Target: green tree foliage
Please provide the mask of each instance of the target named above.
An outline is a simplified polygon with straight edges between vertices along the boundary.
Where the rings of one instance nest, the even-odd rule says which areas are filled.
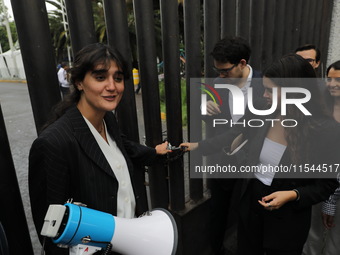
[[[65,5],[60,4],[62,0],[46,0],[46,4],[47,3],[55,7],[55,9],[48,11],[48,16],[53,46],[55,51],[57,62],[60,62],[67,59],[67,46],[70,46],[70,38],[67,24],[65,30],[63,22],[63,16],[62,18],[63,13],[66,13]],[[92,5],[94,17],[95,27],[97,37],[97,41],[100,42],[106,43],[106,34],[104,16],[104,12],[103,7],[101,1],[97,0],[93,0]],[[63,5],[64,7],[64,11],[62,11]]]
[[[54,6],[56,9],[48,12],[49,22],[53,44],[55,51],[57,61],[59,62],[67,58],[67,45],[70,45],[70,40],[67,36],[62,23],[62,14],[60,0],[46,0],[46,2]],[[99,42],[107,43],[106,27],[104,17],[104,12],[103,8],[102,1],[98,0],[92,0],[92,4],[97,40]],[[133,0],[127,0],[127,6],[128,26],[133,62],[137,64],[137,45],[134,14],[133,7]],[[155,31],[156,37],[157,55],[160,61],[162,61],[162,38],[161,29],[160,10],[159,1],[154,1],[154,9]],[[181,45],[183,45],[183,29],[180,29],[180,37]],[[184,19],[180,18],[180,27],[183,27],[183,20]],[[181,5],[180,3],[179,8],[181,14]]]
[[[5,12],[7,9],[7,7],[0,4],[0,41],[3,53],[9,50],[10,49],[7,32],[5,25],[5,20],[4,18]],[[13,43],[17,41],[17,33],[15,24],[13,21],[8,23],[11,31]],[[6,10],[4,9],[5,7],[6,9]]]
[[[3,53],[9,50],[10,50],[9,42],[8,39],[7,32],[6,28],[4,24],[1,24],[0,29],[0,41]],[[16,42],[18,38],[17,37],[16,27],[14,22],[9,22],[10,27],[12,36],[13,42]]]
[[[62,6],[59,0],[47,0],[45,1],[55,7],[55,9],[48,12],[48,17],[50,30],[51,34],[52,42],[55,52],[56,59],[59,63],[67,59],[67,46],[70,45],[70,39],[68,35],[66,34],[68,31],[64,29],[62,13]]]

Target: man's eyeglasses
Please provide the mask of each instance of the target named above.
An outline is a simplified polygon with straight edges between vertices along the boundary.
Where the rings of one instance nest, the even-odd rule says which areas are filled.
[[[310,63],[312,63],[317,60],[315,59],[309,58],[305,59]]]
[[[212,67],[215,72],[219,74],[225,75],[229,73],[236,65],[235,63],[232,67],[224,69],[219,69],[214,66]]]

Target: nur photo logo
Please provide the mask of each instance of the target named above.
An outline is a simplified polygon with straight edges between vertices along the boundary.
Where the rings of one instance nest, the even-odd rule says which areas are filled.
[[[208,115],[207,108],[207,104],[210,99],[212,101],[221,107],[223,103],[220,95],[227,95],[232,98],[232,110],[231,115],[244,115],[247,107],[254,116],[268,116],[278,111],[282,117],[287,115],[287,105],[293,105],[301,111],[304,115],[308,116],[312,115],[308,109],[303,105],[311,99],[311,94],[309,90],[299,87],[280,87],[282,88],[275,87],[271,89],[272,97],[271,102],[266,109],[256,109],[254,105],[253,96],[253,91],[252,87],[247,88],[246,94],[242,90],[242,89],[235,85],[231,84],[218,84],[210,85],[206,83],[200,83],[201,85],[200,89],[203,93],[201,95],[201,115]],[[278,119],[253,119],[255,118],[249,120],[240,122],[233,122],[232,120],[222,119],[213,119],[213,126],[229,124],[232,126],[237,124],[246,126],[255,127],[263,126],[264,121],[271,121],[273,126],[273,121],[281,121]],[[292,119],[286,119],[281,122],[282,126],[289,127],[294,127],[298,124],[296,120]],[[288,125],[287,123],[293,123],[292,125]]]

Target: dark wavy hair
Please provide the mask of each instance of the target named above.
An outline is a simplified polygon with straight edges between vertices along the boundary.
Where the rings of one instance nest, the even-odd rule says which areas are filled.
[[[224,63],[230,62],[232,64],[237,64],[242,60],[240,59],[244,59],[248,62],[251,54],[251,50],[248,43],[244,38],[240,37],[226,37],[217,42],[211,54],[215,60],[219,62]]]
[[[309,144],[312,138],[314,131],[320,124],[320,119],[327,118],[328,116],[325,109],[325,105],[319,89],[315,71],[308,61],[296,54],[290,54],[283,57],[278,61],[269,66],[264,72],[264,76],[272,80],[278,87],[297,87],[304,88],[310,91],[311,95],[311,99],[303,105],[313,116],[306,116],[294,105],[287,105],[287,112],[286,119],[295,119],[299,124],[295,127],[285,128],[285,136],[289,146],[288,146],[293,163],[299,164],[309,160]],[[297,98],[301,97],[301,94],[295,93],[291,93],[286,97]]]
[[[340,70],[340,60],[337,61],[333,63],[327,68],[327,69],[326,73],[327,77],[330,70],[331,68],[332,70],[332,68],[336,70]]]
[[[53,108],[53,113],[50,120],[43,126],[42,130],[44,129],[61,117],[65,113],[67,109],[73,105],[78,103],[82,92],[78,90],[76,84],[84,79],[87,72],[94,70],[97,65],[102,64],[109,70],[110,65],[110,61],[113,60],[121,70],[124,76],[124,80],[128,79],[130,75],[126,61],[124,59],[118,50],[107,45],[98,43],[88,45],[83,48],[76,54],[73,66],[69,71],[70,75],[70,93],[59,103]]]
[[[328,111],[331,116],[333,115],[334,107],[334,100],[335,100],[333,96],[332,97],[327,88],[326,90],[325,88],[324,93],[325,102]],[[328,77],[329,70],[333,68],[335,70],[340,70],[340,60],[338,60],[330,65],[327,69],[326,73],[327,77]]]

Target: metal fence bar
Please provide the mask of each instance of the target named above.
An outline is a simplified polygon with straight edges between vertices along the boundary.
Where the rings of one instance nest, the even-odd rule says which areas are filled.
[[[133,81],[131,53],[127,16],[126,1],[124,0],[117,0],[113,1],[107,0],[103,0],[104,6],[105,16],[108,44],[115,47],[123,56],[127,62],[129,71],[131,75],[129,79],[125,81],[125,86],[124,95],[117,109],[119,123],[126,136],[132,141],[139,142],[139,133],[137,128],[137,118],[136,105]]]
[[[321,1],[316,1],[316,7],[315,20],[315,24],[314,31],[315,29],[313,41],[317,48],[318,47],[319,49],[320,45],[321,27],[322,26],[321,22],[322,16],[322,11],[323,2]],[[321,54],[327,54],[322,52]]]
[[[238,0],[238,13],[239,11],[238,20],[238,35],[242,37],[248,41],[250,40],[250,27],[251,1],[249,0]]]
[[[310,8],[308,14],[308,18],[309,24],[307,30],[307,43],[311,44],[315,44],[314,39],[314,35],[316,31],[315,30],[316,12],[318,12],[318,10],[316,10],[318,0],[310,0]]]
[[[274,24],[275,16],[271,14],[275,13],[275,8],[276,2],[274,1],[266,1],[266,3],[264,11],[264,17],[263,38],[263,42],[262,63],[262,68],[265,68],[272,63],[273,59],[273,48],[274,28],[275,30]]]
[[[214,64],[211,54],[215,44],[220,40],[220,33],[221,35],[220,28],[220,0],[204,0],[203,4],[204,8],[204,71],[205,69],[204,77],[216,77],[217,75],[212,68]],[[211,137],[214,132],[212,126],[206,124],[205,131],[207,137]],[[206,164],[209,166],[212,160],[211,157],[206,157]],[[209,181],[208,184],[209,187]]]
[[[310,25],[309,15],[310,7],[310,0],[303,0],[303,9],[301,15],[301,31],[299,41],[299,45],[303,45],[307,43],[309,43],[308,40],[308,33]]]
[[[321,25],[322,23],[320,34],[320,43],[319,48],[321,52],[321,61],[323,70],[324,70],[326,69],[326,65],[328,49],[329,44],[330,28],[331,23],[332,15],[334,0],[323,0],[322,14]]]
[[[197,78],[201,77],[201,65],[202,61],[201,54],[201,43],[200,45],[201,37],[201,15],[200,0],[186,0],[184,3],[184,20],[186,63],[186,84],[187,106],[188,133],[189,141],[198,141],[202,140],[202,127],[201,123],[193,129],[191,129],[191,119],[190,115],[194,110],[199,111],[200,107],[200,102],[194,101],[190,101],[190,95],[195,92],[200,93],[200,90],[191,88],[190,78]],[[189,178],[189,190],[190,198],[194,201],[200,200],[203,196],[203,179],[195,179]],[[199,162],[203,160],[198,159],[194,152],[189,153],[189,170],[194,167],[190,162]],[[196,159],[192,158],[196,156]],[[190,171],[189,176],[190,178]]]
[[[203,4],[204,8],[204,63],[205,77],[215,77],[216,75],[212,68],[213,64],[213,59],[210,54],[212,51],[216,43],[220,38],[220,5],[219,0],[204,0]]]
[[[161,14],[162,31],[163,51],[164,73],[164,78],[166,102],[167,136],[169,141],[173,144],[179,145],[183,141],[182,128],[182,111],[181,92],[179,48],[179,30],[178,7],[178,1],[160,0]],[[172,210],[177,211],[184,209],[184,172],[183,159],[182,157],[169,163],[170,207]]]
[[[123,56],[127,62],[129,72],[131,74],[129,79],[125,80],[125,85],[124,94],[117,109],[117,116],[119,125],[129,140],[139,142],[139,138],[138,125],[135,96],[132,72],[132,66],[130,42],[128,24],[127,9],[125,0],[116,0],[114,1],[108,0],[103,1],[106,25],[108,44],[118,49],[118,50]],[[135,171],[133,177],[135,180],[135,188],[140,196],[139,201],[140,211],[148,211],[147,196],[145,186],[145,175],[143,166],[134,165]]]
[[[293,52],[297,46],[296,45],[292,45],[293,34],[294,26],[294,17],[291,17],[291,14],[295,13],[294,12],[295,5],[296,1],[294,0],[286,0],[285,11],[285,16],[288,17],[286,16],[290,17],[286,19],[284,31],[284,38],[283,51],[283,55]]]
[[[292,45],[293,50],[300,46],[300,42],[301,24],[301,19],[303,8],[303,1],[294,1],[295,9],[294,7],[293,19],[294,17],[293,26]]]
[[[139,55],[139,62],[142,63],[140,67],[140,79],[143,89],[142,97],[143,101],[143,107],[146,138],[146,144],[153,147],[162,142],[162,130],[160,114],[160,104],[159,89],[156,57],[156,51],[154,22],[153,1],[149,0],[142,1],[138,0],[133,0],[136,25],[138,51]],[[149,168],[149,174],[151,201],[152,207],[159,207],[168,208],[169,197],[166,170],[162,164],[151,168]]]
[[[24,254],[33,255],[33,251],[24,210],[21,197],[18,183],[9,143],[5,125],[2,111],[0,106],[0,163],[1,167],[0,174],[0,190],[1,194],[0,199],[1,208],[0,213],[0,221],[4,228],[8,243],[10,254]]]
[[[81,49],[85,46],[93,43],[97,42],[95,31],[93,14],[91,2],[93,2],[89,0],[65,0],[66,5],[67,15],[69,25],[71,42],[73,53],[74,55]]]
[[[221,38],[223,38],[227,36],[234,36],[236,35],[237,17],[237,7],[236,9],[237,4],[237,0],[221,0]]]
[[[252,11],[251,20],[251,28],[250,43],[252,51],[250,62],[252,67],[258,70],[262,70],[262,63],[261,59],[262,51],[263,36],[264,16],[264,0],[253,0],[252,3],[251,13]]]
[[[282,57],[283,51],[284,33],[285,19],[286,21],[285,12],[285,0],[278,0],[276,1],[275,20],[275,30],[273,42],[273,61],[277,60]]]
[[[56,72],[56,66],[50,33],[45,1],[41,0],[34,1],[26,0],[12,0],[11,2],[19,40],[26,77],[36,128],[39,134],[41,128],[45,123],[49,117],[51,109],[54,105],[60,101],[61,97],[59,89],[59,85]]]

